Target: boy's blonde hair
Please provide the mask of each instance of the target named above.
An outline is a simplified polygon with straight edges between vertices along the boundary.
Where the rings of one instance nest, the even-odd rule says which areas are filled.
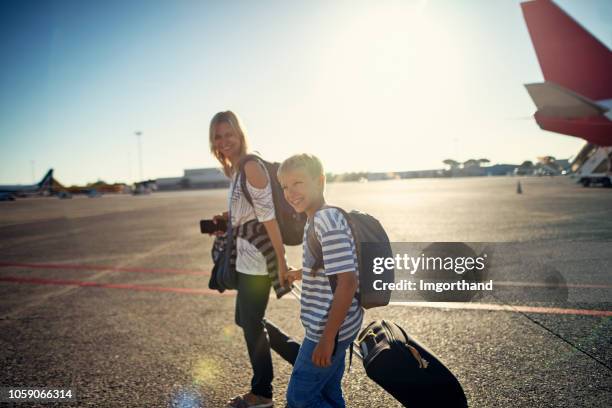
[[[298,169],[304,169],[308,175],[309,175],[313,178],[317,178],[324,175],[323,165],[317,157],[311,154],[304,153],[300,154],[297,154],[290,157],[283,161],[279,167],[277,174],[280,177],[284,173]]]

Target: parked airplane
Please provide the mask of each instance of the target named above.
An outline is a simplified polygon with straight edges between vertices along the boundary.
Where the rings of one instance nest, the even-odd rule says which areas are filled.
[[[592,143],[601,146],[608,146],[612,145],[612,65],[612,52],[604,45],[550,0],[537,0],[520,3],[527,26],[545,81],[541,83],[525,84],[538,109],[534,116],[538,124],[542,129],[583,138]]]
[[[44,193],[50,192],[52,186],[53,174],[53,169],[50,169],[43,178],[38,184],[28,185],[0,185],[0,194],[3,199],[10,199],[10,197],[35,194]]]
[[[593,175],[592,182],[610,185],[612,180],[608,169],[612,169],[611,159],[612,155],[612,52],[601,42],[550,0],[536,0],[521,3],[522,11],[545,81],[525,85],[537,108],[534,117],[541,129],[582,138],[588,142],[589,158],[588,167],[594,171],[582,169],[580,182],[586,185],[590,184],[590,173],[597,170]]]

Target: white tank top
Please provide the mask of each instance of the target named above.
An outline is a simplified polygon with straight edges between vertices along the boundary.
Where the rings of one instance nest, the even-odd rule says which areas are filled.
[[[230,185],[228,195],[228,206],[230,209],[232,227],[236,227],[254,219],[263,222],[271,220],[275,218],[274,206],[271,185],[269,176],[265,168],[260,164],[266,175],[267,179],[267,184],[264,188],[260,189],[253,186],[247,180],[246,185],[253,202],[253,206],[251,206],[242,191],[239,173],[233,176]],[[251,275],[268,275],[265,258],[258,249],[243,238],[238,237],[236,244],[237,253],[236,266],[236,271]]]

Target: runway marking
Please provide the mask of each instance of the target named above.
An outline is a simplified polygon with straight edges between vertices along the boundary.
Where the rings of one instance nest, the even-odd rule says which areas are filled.
[[[196,271],[187,269],[169,268],[152,268],[130,267],[95,265],[71,264],[47,264],[14,262],[0,262],[0,268],[5,267],[42,269],[62,269],[92,271],[123,272],[148,273],[153,273],[177,275],[210,276],[210,272],[204,271]],[[555,288],[564,287],[582,289],[612,289],[612,285],[602,284],[578,283],[568,283],[561,285],[554,283],[538,282],[493,281],[494,286]]]
[[[80,270],[119,272],[150,273],[183,275],[204,276],[210,276],[210,272],[201,270],[190,270],[174,268],[154,268],[132,267],[119,267],[99,265],[75,264],[56,264],[52,263],[48,264],[7,262],[0,262],[0,267],[31,268],[37,269]],[[612,285],[606,284],[589,284],[569,283],[561,285],[543,282],[527,282],[505,281],[494,281],[494,286],[523,287],[546,287],[555,288],[559,287],[597,289],[612,289]]]
[[[97,265],[69,264],[49,264],[27,263],[22,263],[0,262],[0,267],[32,268],[39,269],[77,270],[103,271],[116,272],[156,273],[161,274],[191,275],[202,276],[209,276],[211,272],[203,271],[198,271],[181,269],[163,268],[152,268],[130,267],[120,267]]]
[[[612,311],[603,310],[577,309],[550,307],[543,307],[519,305],[512,305],[481,303],[444,302],[389,302],[393,306],[406,306],[430,308],[439,308],[469,310],[503,311],[512,312],[534,313],[545,314],[578,315],[605,317],[612,317]]]
[[[221,295],[226,296],[236,294],[231,292],[219,293],[218,291],[205,288],[185,288],[167,287],[147,285],[121,284],[106,283],[87,281],[32,278],[12,277],[0,277],[0,281],[18,283],[32,284],[70,286],[89,287],[95,287],[113,289],[123,289],[139,291],[168,292],[199,295]]]
[[[532,287],[555,288],[561,288],[565,287],[570,288],[577,288],[612,289],[612,285],[606,284],[590,284],[568,283],[562,284],[542,282],[528,282],[506,281],[494,281],[492,285],[497,286],[522,287]]]
[[[464,310],[477,310],[534,313],[543,314],[576,315],[603,317],[612,317],[612,311],[602,310],[560,308],[552,307],[543,307],[519,305],[509,305],[482,303],[440,302],[390,302],[390,306],[402,306],[447,309]],[[71,280],[62,280],[35,278],[9,277],[0,277],[0,282],[6,282],[32,284],[89,287],[94,287],[110,289],[123,289],[141,291],[166,292],[195,295],[214,295],[233,296],[237,292],[231,291],[225,292],[221,294],[217,291],[204,288],[180,288],[145,285],[103,283],[98,282]],[[293,300],[290,296],[282,298]]]

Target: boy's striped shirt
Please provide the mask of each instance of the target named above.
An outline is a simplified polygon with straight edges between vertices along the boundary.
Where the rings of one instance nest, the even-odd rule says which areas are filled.
[[[314,276],[311,267],[314,263],[314,258],[308,246],[307,233],[310,223],[310,219],[305,226],[303,244],[303,267],[301,309],[301,320],[305,329],[306,338],[318,343],[326,324],[333,296],[328,276],[341,273],[355,273],[358,280],[357,260],[355,243],[348,223],[342,212],[334,208],[323,208],[316,213],[314,219],[314,233],[321,244],[323,256],[323,270],[317,270]],[[363,310],[359,305],[357,299],[353,298],[351,305],[339,331],[339,341],[344,341],[357,334],[361,326],[363,318]]]

